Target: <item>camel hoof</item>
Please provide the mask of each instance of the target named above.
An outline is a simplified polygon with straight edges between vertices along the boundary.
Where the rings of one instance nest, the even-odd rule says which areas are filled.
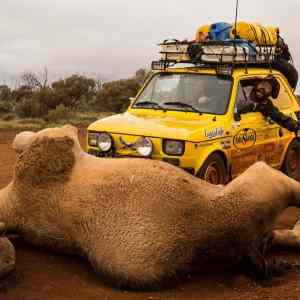
[[[12,244],[7,238],[3,237],[1,238],[0,239],[0,278],[3,278],[15,269],[15,264],[16,258],[14,246]]]

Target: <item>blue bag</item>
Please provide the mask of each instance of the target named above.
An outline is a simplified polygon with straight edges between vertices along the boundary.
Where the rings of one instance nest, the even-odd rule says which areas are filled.
[[[232,25],[228,23],[223,22],[219,22],[211,25],[210,32],[210,39],[214,41],[222,41],[226,40],[230,38],[230,33],[232,30]]]

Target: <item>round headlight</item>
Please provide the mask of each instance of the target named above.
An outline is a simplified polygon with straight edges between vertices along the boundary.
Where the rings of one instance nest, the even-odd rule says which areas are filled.
[[[153,146],[152,142],[149,138],[143,137],[142,137],[137,141],[136,145],[136,149],[139,154],[144,157],[148,157],[152,154],[153,150]]]
[[[109,134],[105,133],[100,133],[98,137],[98,145],[100,149],[102,152],[106,152],[110,150],[112,148],[113,142],[112,138]]]

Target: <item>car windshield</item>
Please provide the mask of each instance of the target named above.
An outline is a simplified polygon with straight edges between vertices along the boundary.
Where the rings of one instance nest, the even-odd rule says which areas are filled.
[[[221,115],[226,113],[230,96],[232,80],[229,78],[221,78],[213,75],[193,74],[165,73],[160,73],[152,78],[150,82],[138,98],[133,107],[136,108],[151,108],[169,110],[174,110],[187,111],[201,113],[217,114]]]

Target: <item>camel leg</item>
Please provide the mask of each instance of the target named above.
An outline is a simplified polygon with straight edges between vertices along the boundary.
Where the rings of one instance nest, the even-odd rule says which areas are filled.
[[[15,268],[15,262],[16,258],[14,246],[12,244],[7,238],[1,237],[0,240],[0,279],[4,277],[14,270]]]
[[[299,249],[300,247],[300,220],[298,220],[294,226],[292,230],[276,230],[274,231],[274,235],[273,246],[278,247]]]
[[[258,206],[262,206],[260,212],[270,223],[274,222],[275,218],[285,209],[290,206],[300,207],[300,183],[293,179],[263,163],[259,162],[252,166],[244,173],[230,184],[227,187],[231,189],[241,189],[241,187],[247,187],[252,198],[256,199]],[[291,230],[275,230],[273,233],[273,246],[296,248],[300,248],[300,219]]]
[[[270,167],[264,163],[259,162],[252,166],[240,176],[225,187],[223,192],[233,194],[241,194],[244,201],[239,204],[239,209],[249,211],[248,227],[257,228],[257,243],[253,245],[246,253],[244,259],[248,268],[257,278],[266,279],[280,273],[289,267],[286,263],[274,261],[267,261],[265,258],[265,253],[271,245],[269,238],[265,239],[260,234],[259,230],[270,230],[271,238],[275,239],[275,243],[289,240],[295,242],[295,231],[289,235],[289,239],[283,237],[283,233],[276,231],[272,235],[272,226],[275,220],[283,210],[290,206],[295,206],[300,207],[300,183],[292,179],[280,172]],[[296,239],[300,246],[300,224],[299,224],[297,233],[299,233],[299,240]]]
[[[6,227],[5,223],[0,222],[0,235],[1,235],[5,233],[7,228]]]
[[[290,206],[295,206],[300,208],[300,183],[289,177],[279,171],[274,169],[262,162],[258,162],[252,166],[241,175],[230,183],[224,188],[224,193],[234,193],[238,191],[244,194],[245,198],[249,198],[262,214],[269,212],[266,216],[271,224],[275,220],[271,220],[271,218],[276,217],[285,209]]]

